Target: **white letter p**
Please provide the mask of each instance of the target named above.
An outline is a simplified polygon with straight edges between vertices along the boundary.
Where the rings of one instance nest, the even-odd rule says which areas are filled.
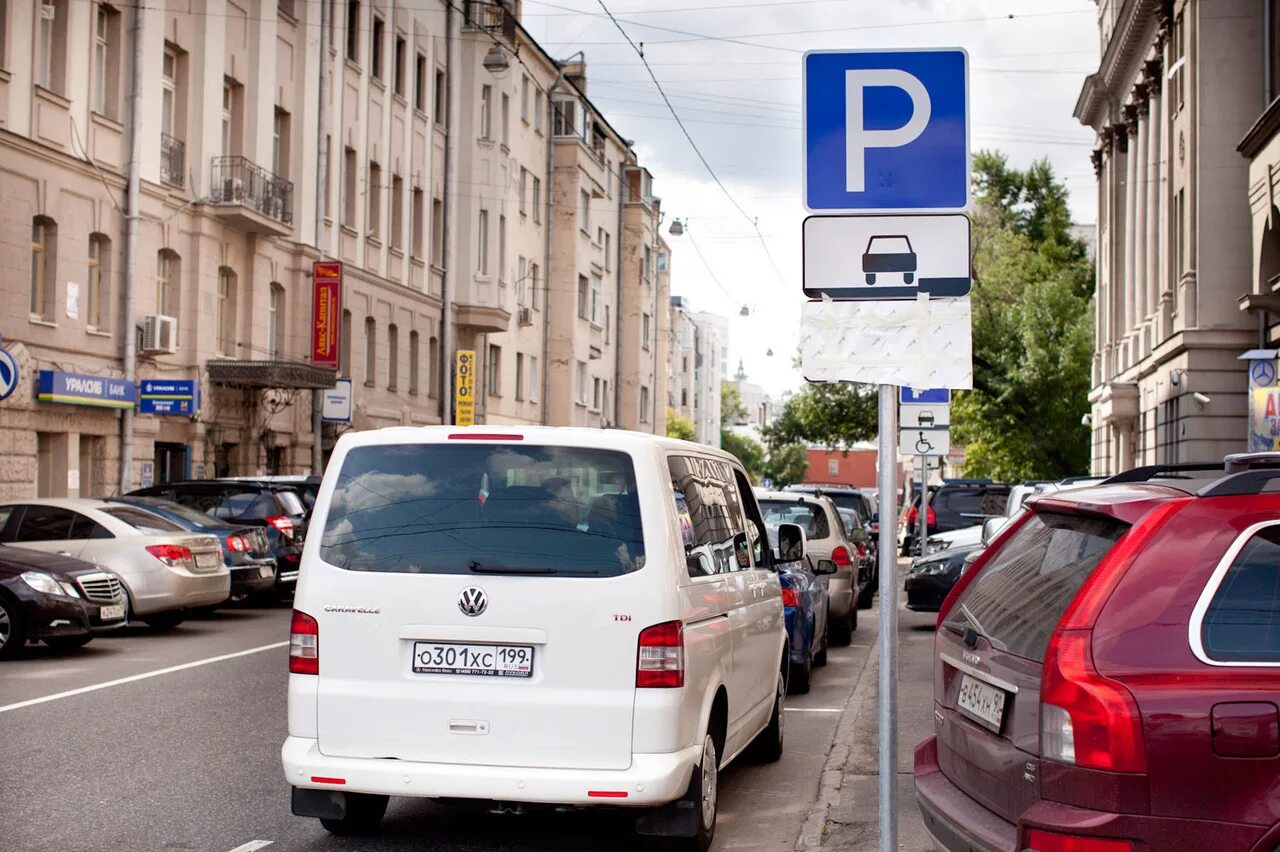
[[[913,141],[923,132],[929,121],[931,113],[931,102],[926,88],[917,77],[898,69],[871,69],[867,70],[846,70],[846,191],[865,192],[865,151],[870,148],[900,147]],[[904,91],[912,100],[912,114],[909,120],[899,128],[886,130],[870,130],[865,128],[864,103],[864,90],[873,87],[892,87]]]

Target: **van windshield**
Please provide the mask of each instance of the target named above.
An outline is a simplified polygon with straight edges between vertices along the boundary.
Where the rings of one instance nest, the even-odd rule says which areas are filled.
[[[321,559],[348,570],[448,574],[514,574],[607,577],[633,572],[644,566],[643,538],[633,465],[629,456],[621,452],[573,447],[509,445],[410,444],[360,447],[347,454],[326,515],[320,548]]]

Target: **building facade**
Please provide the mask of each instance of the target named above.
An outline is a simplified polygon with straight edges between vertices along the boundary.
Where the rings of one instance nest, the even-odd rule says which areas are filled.
[[[668,403],[674,411],[694,423],[696,438],[699,442],[719,447],[720,443],[721,419],[721,383],[727,378],[728,338],[729,321],[723,317],[709,312],[693,312],[685,296],[671,296],[670,301],[669,353],[667,358],[668,386]]]
[[[613,413],[621,368],[617,339],[618,305],[663,298],[666,279],[645,282],[618,275],[625,252],[626,170],[639,168],[632,150],[585,97],[585,68],[553,61],[519,25],[519,2],[448,2],[213,0],[125,7],[69,0],[12,0],[0,6],[0,172],[6,203],[0,211],[0,343],[19,365],[17,383],[0,403],[0,497],[101,495],[148,483],[188,477],[311,471],[314,452],[313,398],[349,378],[353,402],[350,423],[325,423],[319,438],[326,452],[343,429],[450,422],[454,352],[477,352],[476,422],[620,425],[660,430],[663,417],[624,419]],[[322,259],[343,263],[337,369],[312,365],[312,263]],[[586,274],[591,294],[598,269],[597,323],[580,321],[577,283]],[[574,100],[584,123],[557,134],[553,94]],[[137,208],[130,208],[129,167],[137,133]],[[577,220],[581,190],[590,191],[590,229]],[[578,404],[599,380],[599,404]],[[141,95],[132,109],[135,56]],[[661,391],[657,375],[636,395]],[[659,215],[651,193],[639,205]],[[588,363],[584,386],[573,367]]]
[[[1239,309],[1239,298],[1255,289],[1247,198],[1248,165],[1235,148],[1257,116],[1263,95],[1260,54],[1265,5],[1257,0],[1098,0],[1102,58],[1098,71],[1086,78],[1074,115],[1098,134],[1093,159],[1098,178],[1096,346],[1089,416],[1093,438],[1093,473],[1111,473],[1137,464],[1170,463],[1219,458],[1245,446],[1247,378],[1238,357],[1255,342],[1254,321]]]

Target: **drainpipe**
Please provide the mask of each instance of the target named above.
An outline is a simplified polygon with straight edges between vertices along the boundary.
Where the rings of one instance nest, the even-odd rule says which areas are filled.
[[[126,223],[123,288],[124,306],[124,345],[123,364],[124,378],[130,382],[136,382],[137,352],[136,302],[134,285],[137,271],[140,189],[142,103],[143,95],[143,77],[141,68],[145,54],[143,39],[144,19],[144,7],[139,4],[134,7],[132,34],[133,54],[130,72],[130,154],[127,168]],[[120,449],[119,494],[127,493],[132,488],[133,436],[134,409],[123,409],[120,424]]]
[[[455,265],[453,258],[451,219],[453,201],[457,196],[455,165],[459,116],[459,76],[455,55],[460,34],[460,24],[454,4],[449,2],[446,11],[446,142],[444,162],[445,195],[442,212],[443,217],[442,234],[445,272],[442,285],[441,354],[441,424],[450,426],[454,421],[453,403],[454,389],[454,364],[456,356],[454,348],[453,296],[455,281]]]
[[[615,285],[614,352],[615,369],[614,374],[614,408],[613,425],[617,428],[620,424],[620,406],[621,352],[622,346],[621,331],[623,308],[622,292],[623,288],[623,246],[625,231],[624,210],[625,212],[626,189],[623,185],[624,166],[625,158],[621,158],[618,167],[619,184],[618,193],[618,211],[616,237]],[[609,175],[606,180],[612,180]]]
[[[319,73],[319,92],[317,114],[318,148],[315,208],[315,232],[314,243],[321,260],[325,260],[326,248],[324,213],[327,194],[328,160],[329,155],[326,130],[329,83],[329,18],[330,4],[322,1],[320,19]],[[312,390],[312,424],[313,441],[311,466],[313,475],[320,476],[323,472],[323,390]],[[341,315],[336,320],[341,323]]]
[[[542,425],[550,425],[549,377],[551,363],[550,340],[551,321],[550,312],[550,295],[551,283],[554,279],[552,264],[552,203],[554,179],[553,169],[554,141],[554,114],[553,95],[559,89],[564,77],[564,63],[557,63],[557,76],[547,92],[545,179],[546,183],[544,225],[544,266],[545,270],[543,324],[543,358],[541,384],[542,388]],[[570,382],[577,381],[571,371]]]

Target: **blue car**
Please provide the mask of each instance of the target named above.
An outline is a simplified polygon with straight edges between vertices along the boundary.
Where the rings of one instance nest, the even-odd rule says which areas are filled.
[[[789,643],[789,663],[788,692],[795,694],[809,693],[812,667],[826,665],[828,645],[827,637],[828,597],[827,589],[819,579],[820,575],[836,573],[837,567],[833,561],[821,560],[815,564],[807,557],[802,561],[777,563]],[[776,527],[770,525],[768,532],[771,545],[776,548],[777,538]]]

